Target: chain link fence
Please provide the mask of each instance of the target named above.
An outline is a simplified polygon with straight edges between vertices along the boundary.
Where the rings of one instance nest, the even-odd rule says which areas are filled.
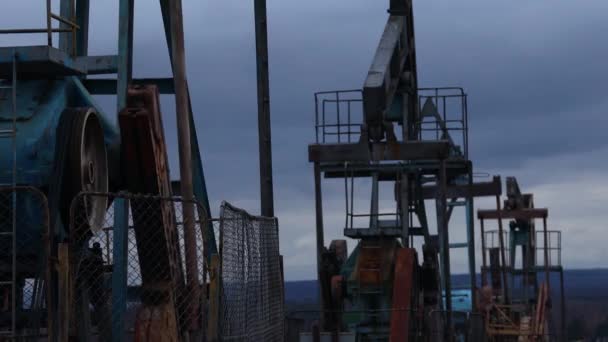
[[[283,305],[284,301],[283,284],[278,236],[278,221],[274,218],[253,216],[225,202],[221,205],[220,222],[220,249],[221,261],[220,272],[221,284],[220,329],[221,339],[225,341],[282,341],[284,334],[284,320]]]
[[[49,210],[46,196],[40,191],[32,187],[0,187],[0,340],[37,336],[45,329],[47,318],[46,287],[48,256]]]
[[[71,313],[74,317],[70,321],[69,334],[83,341],[97,340],[102,341],[129,339],[175,341],[182,340],[184,332],[205,331],[206,285],[207,266],[205,262],[203,233],[210,221],[204,209],[196,202],[181,199],[139,195],[83,193],[74,199],[71,209],[70,272],[72,290]],[[109,203],[113,203],[107,210],[101,227],[93,226],[87,210],[89,203],[100,197],[107,197]],[[185,220],[184,215],[187,205],[194,209],[192,222]],[[124,336],[111,336],[117,332],[124,332]]]

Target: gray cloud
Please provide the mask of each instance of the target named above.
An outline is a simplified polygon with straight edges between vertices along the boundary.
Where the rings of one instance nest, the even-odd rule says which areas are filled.
[[[565,265],[572,267],[599,266],[606,255],[600,252],[602,213],[600,203],[608,192],[601,175],[607,168],[601,154],[607,150],[605,133],[608,128],[606,90],[608,47],[603,41],[608,34],[608,23],[605,19],[608,3],[602,0],[509,2],[433,0],[415,2],[417,43],[420,84],[424,86],[458,85],[468,91],[471,132],[471,154],[478,170],[517,176],[525,188],[537,191],[537,204],[551,206],[552,220],[569,229],[564,250]],[[353,1],[294,1],[268,0],[273,143],[276,208],[281,224],[282,250],[285,255],[287,279],[314,278],[314,200],[312,190],[312,171],[307,159],[306,145],[313,141],[313,92],[320,90],[344,89],[361,87],[386,19],[387,2]],[[252,3],[233,0],[212,2],[184,1],[190,84],[210,197],[216,209],[223,198],[254,212],[258,212],[257,114]],[[138,2],[136,15],[135,72],[137,76],[167,76],[170,71],[158,5],[153,2]],[[117,19],[116,4],[92,2],[96,13],[91,31],[91,52],[106,55],[116,51]],[[328,237],[339,237],[343,216],[343,194],[337,185],[325,191]],[[177,161],[173,99],[167,95],[162,102],[168,140],[173,152],[170,157],[173,174],[177,177]],[[8,12],[26,13],[30,4],[24,1],[0,15],[4,27],[21,22],[26,26],[43,26],[43,12],[35,16],[17,17]],[[464,271],[464,256],[454,257],[455,271]],[[454,224],[454,240],[463,238],[461,226]],[[14,44],[16,39],[0,37],[0,45]],[[113,109],[110,101],[102,100],[110,113]],[[42,42],[31,37],[18,43]],[[478,206],[491,206],[491,202],[480,200]],[[567,200],[576,194],[576,203]],[[575,253],[583,247],[586,253]]]

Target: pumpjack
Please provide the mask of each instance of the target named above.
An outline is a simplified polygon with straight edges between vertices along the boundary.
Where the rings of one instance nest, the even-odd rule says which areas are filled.
[[[522,193],[515,177],[506,177],[506,198],[502,206],[498,197],[496,210],[478,210],[477,215],[480,221],[482,250],[481,287],[478,305],[485,321],[485,331],[488,339],[494,341],[565,341],[565,305],[563,277],[563,269],[561,263],[561,232],[557,230],[549,230],[547,225],[548,215],[548,208],[535,208],[533,193]],[[559,287],[552,290],[550,273],[556,273],[559,277]],[[498,230],[485,230],[486,221],[497,222]],[[560,311],[552,312],[554,293],[559,299]],[[542,229],[537,229],[536,221],[542,221]],[[503,228],[503,220],[508,220],[508,229]],[[554,318],[558,318],[559,327],[554,324]]]
[[[473,165],[468,156],[468,128],[467,93],[459,87],[421,88],[418,84],[412,0],[390,0],[389,16],[362,90],[322,92],[315,94],[316,112],[316,142],[309,146],[309,160],[314,166],[316,215],[317,265],[321,307],[321,322],[315,333],[346,341],[447,341],[458,337],[473,339],[483,332],[483,323],[475,305],[476,292],[473,197],[501,195],[501,178],[495,177],[489,182],[473,182]],[[343,236],[353,239],[356,245],[349,255],[346,240],[334,240],[327,247],[324,238],[322,178],[338,180],[344,184],[345,214]],[[468,258],[469,280],[467,288],[458,290],[451,285],[450,249],[466,248]],[[463,207],[466,219],[466,242],[451,242],[449,224],[453,211]],[[369,209],[361,212],[359,204],[361,188],[368,191]],[[435,225],[427,214],[429,202],[434,204]],[[466,298],[456,306],[453,299],[458,296]],[[304,333],[303,340],[315,337]]]

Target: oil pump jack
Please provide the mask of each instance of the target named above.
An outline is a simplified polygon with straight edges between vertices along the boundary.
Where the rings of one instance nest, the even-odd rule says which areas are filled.
[[[332,335],[334,340],[381,341],[433,340],[438,341],[450,340],[457,336],[470,337],[473,330],[480,331],[483,326],[482,321],[468,322],[468,314],[458,315],[452,304],[453,290],[450,279],[450,249],[463,248],[467,250],[470,281],[468,311],[475,311],[475,256],[473,220],[473,197],[496,196],[501,192],[500,178],[496,177],[490,182],[474,183],[472,163],[468,156],[467,96],[462,88],[418,88],[412,0],[391,0],[388,19],[362,90],[322,92],[315,94],[316,110],[316,143],[309,145],[309,161],[314,164],[318,282],[320,286],[321,318],[318,335]],[[324,237],[322,178],[343,180],[346,206],[344,236],[353,239],[356,245],[349,255],[346,240],[334,240],[326,247]],[[449,220],[457,207],[465,208],[467,241],[450,243]],[[355,188],[366,181],[371,184],[369,212],[357,212]],[[380,192],[388,186],[393,209],[387,212]],[[437,228],[433,230],[427,211],[428,202],[434,202]],[[462,328],[470,325],[477,329]]]

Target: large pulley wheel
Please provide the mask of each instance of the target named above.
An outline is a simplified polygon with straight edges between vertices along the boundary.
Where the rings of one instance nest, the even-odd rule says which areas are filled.
[[[97,192],[104,193],[108,192],[108,163],[103,131],[100,121],[94,109],[90,108],[69,108],[64,111],[64,115],[71,115],[73,119],[67,151],[64,186],[68,189],[69,198],[74,198],[79,192]],[[73,227],[77,229],[89,228],[92,232],[97,232],[103,228],[106,210],[108,206],[108,196],[85,195],[77,200],[77,205],[74,209],[80,211],[71,215],[77,215],[81,219],[76,223],[80,227]]]

